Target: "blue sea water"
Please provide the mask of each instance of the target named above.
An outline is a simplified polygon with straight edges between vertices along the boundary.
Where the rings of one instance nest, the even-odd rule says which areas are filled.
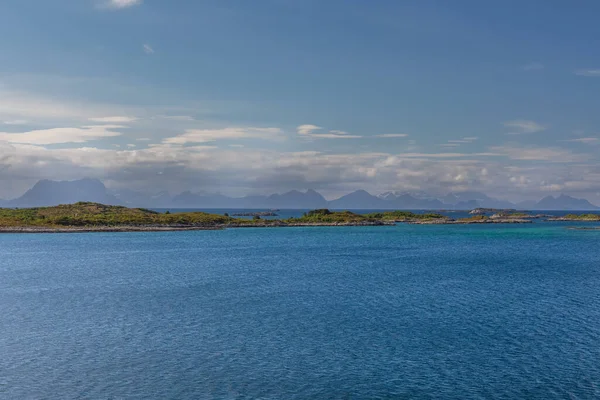
[[[600,390],[600,231],[567,230],[565,224],[526,225],[257,228],[188,232],[0,235],[0,398],[13,399],[435,399],[598,399]]]

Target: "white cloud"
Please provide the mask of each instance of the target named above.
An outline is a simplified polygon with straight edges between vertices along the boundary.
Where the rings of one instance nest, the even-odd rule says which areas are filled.
[[[115,131],[115,129],[123,128],[123,126],[117,125],[100,125],[96,126],[86,126],[79,128],[57,128],[40,130],[36,130],[20,133],[10,133],[0,132],[0,141],[11,143],[37,145],[63,144],[66,143],[83,143],[88,141],[100,139],[106,137],[110,137],[121,136],[120,132]]]
[[[167,115],[162,115],[155,118],[160,118],[169,120],[178,121],[187,121],[192,122],[190,121],[195,121],[195,118],[191,116],[179,115],[171,115],[173,116]]]
[[[39,179],[75,179],[83,177],[94,177],[102,179],[113,187],[125,187],[133,189],[166,190],[176,193],[185,190],[223,191],[228,194],[270,193],[293,189],[314,188],[324,193],[345,193],[357,189],[364,189],[373,193],[386,190],[419,190],[443,192],[466,190],[479,190],[491,195],[508,196],[538,196],[542,187],[555,184],[579,190],[600,191],[600,168],[594,163],[584,166],[580,164],[540,163],[539,159],[556,157],[557,153],[549,153],[543,149],[531,149],[535,154],[515,154],[518,149],[503,147],[496,153],[461,154],[457,153],[357,153],[337,154],[313,151],[293,152],[210,146],[184,146],[160,144],[141,149],[120,148],[102,149],[89,147],[73,148],[45,148],[40,146],[0,143],[0,181],[12,182],[12,189],[0,185],[0,197],[12,197],[17,187],[25,189]],[[501,154],[523,160],[524,165],[505,164],[500,158],[489,158]],[[483,162],[478,156],[487,157]]]
[[[137,141],[148,141],[152,140],[149,138],[144,137],[135,139]]]
[[[162,143],[169,144],[174,144],[201,143],[212,142],[220,140],[245,139],[259,139],[272,140],[280,138],[282,131],[278,128],[261,128],[249,127],[241,128],[231,127],[233,128],[215,129],[194,129],[186,130],[184,134],[164,139]]]
[[[504,127],[512,128],[518,130],[515,132],[508,133],[514,135],[519,134],[526,134],[539,132],[543,131],[547,129],[546,127],[534,121],[528,120],[515,120],[511,121],[504,122]]]
[[[310,124],[304,124],[306,125],[301,125],[297,127],[297,130],[298,134],[303,135],[311,135],[314,131],[319,130],[323,129],[322,128],[318,126]]]
[[[143,51],[147,54],[154,54],[155,52],[153,48],[148,44],[144,44],[143,47]]]
[[[139,5],[143,4],[143,0],[109,0],[103,4],[104,8],[115,9],[122,9]]]
[[[582,138],[579,138],[567,140],[564,140],[564,142],[575,142],[588,144],[592,144],[596,143],[600,141],[600,139],[593,137],[586,137]]]
[[[379,135],[375,135],[375,137],[380,138],[402,138],[410,136],[407,134],[381,134]]]
[[[10,120],[8,121],[3,121],[2,123],[6,125],[25,125],[29,122],[26,120]]]
[[[90,121],[102,123],[115,123],[117,124],[134,122],[138,119],[134,117],[120,116],[110,116],[108,117],[89,118]]]
[[[106,123],[122,123],[109,120],[118,116],[125,111],[130,115],[135,115],[144,112],[144,109],[138,109],[133,107],[114,104],[103,104],[83,102],[79,102],[72,100],[65,100],[40,94],[9,90],[0,90],[0,121],[13,121],[47,125],[51,123],[81,123],[87,121]],[[121,119],[130,117],[117,117]]]
[[[600,77],[600,69],[579,69],[574,72],[576,75],[590,77]]]
[[[442,144],[439,146],[446,147],[457,147],[461,144],[467,144],[472,143],[479,138],[475,137],[465,137],[461,139],[452,140],[448,140],[446,144]]]
[[[540,161],[545,161],[553,163],[559,163],[582,162],[590,159],[591,158],[589,154],[575,153],[570,150],[552,147],[520,147],[508,145],[506,146],[495,146],[490,148],[491,151],[502,154],[513,160]]]
[[[297,134],[307,137],[321,139],[349,139],[360,138],[363,136],[355,135],[351,135],[344,131],[336,130],[331,130],[326,133],[318,133],[317,131],[324,129],[316,125],[308,124],[297,126]]]

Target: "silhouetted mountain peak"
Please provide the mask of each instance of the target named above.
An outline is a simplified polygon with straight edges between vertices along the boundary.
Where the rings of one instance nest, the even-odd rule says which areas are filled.
[[[542,210],[592,210],[599,209],[599,207],[595,206],[585,199],[580,199],[572,197],[563,193],[556,197],[550,195],[545,197],[535,204],[534,208]]]
[[[86,178],[72,181],[59,181],[43,180],[39,181],[29,190],[22,196],[8,203],[13,206],[24,207],[47,206],[62,204],[75,203],[81,201],[90,201],[107,204],[119,204],[117,198],[108,194],[105,186],[100,180],[95,179]]]

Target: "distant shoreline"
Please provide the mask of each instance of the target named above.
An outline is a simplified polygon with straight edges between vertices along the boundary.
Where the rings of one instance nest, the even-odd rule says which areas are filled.
[[[72,204],[28,209],[0,209],[0,233],[81,233],[104,232],[155,232],[217,230],[241,228],[313,227],[392,226],[399,224],[420,225],[531,224],[535,218],[542,223],[558,221],[571,222],[600,222],[600,214],[570,214],[558,217],[547,215],[534,215],[510,210],[474,209],[469,217],[456,219],[437,213],[416,213],[402,210],[357,214],[350,211],[334,211],[323,209],[308,211],[301,216],[284,219],[263,219],[257,214],[251,219],[232,218],[226,212],[222,215],[202,212],[163,213],[146,209],[137,209],[86,202]],[[490,216],[483,215],[483,211],[496,213]]]
[[[258,223],[232,224],[208,226],[97,226],[75,227],[46,227],[26,226],[0,227],[0,234],[10,234],[21,233],[25,234],[48,233],[107,233],[130,232],[166,232],[189,231],[209,231],[231,229],[256,228],[278,228],[311,227],[364,227],[387,226],[396,226],[397,224],[418,225],[457,225],[480,224],[527,224],[532,222],[528,220],[501,220],[479,221],[457,221],[453,220],[439,221],[382,221],[348,222],[324,223],[287,223],[275,220],[267,223]]]

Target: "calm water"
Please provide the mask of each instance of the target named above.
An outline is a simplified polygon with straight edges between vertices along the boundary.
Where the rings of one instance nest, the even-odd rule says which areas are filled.
[[[428,226],[250,229],[199,232],[20,235],[0,235],[0,399],[75,398],[106,399],[201,399],[205,398],[322,399],[404,398],[409,399],[521,398],[534,399],[600,399],[600,231],[573,231],[556,224],[523,226]]]

